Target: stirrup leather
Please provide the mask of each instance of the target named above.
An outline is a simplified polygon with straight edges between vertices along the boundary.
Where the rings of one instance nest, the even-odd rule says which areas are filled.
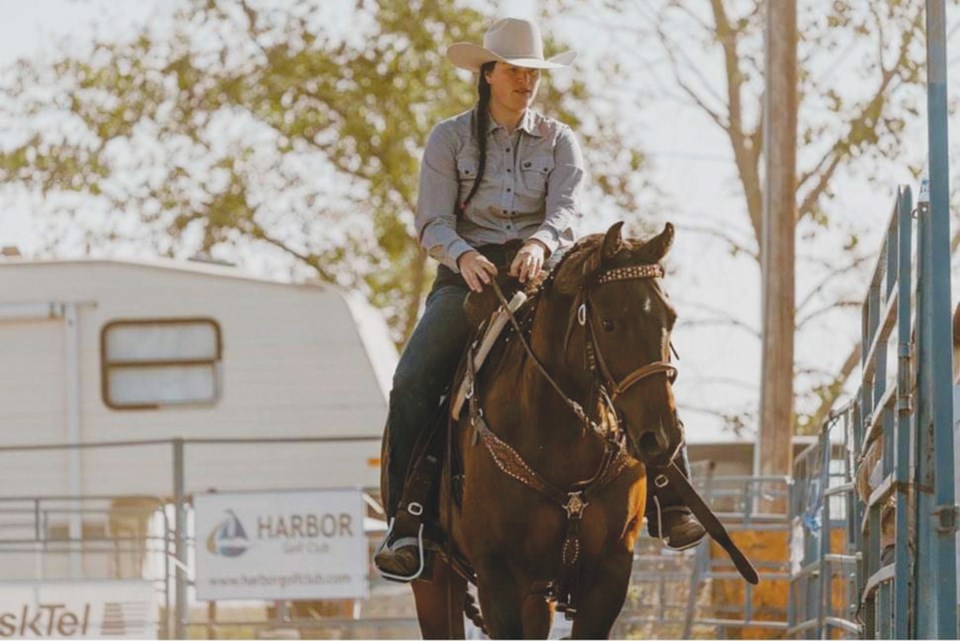
[[[401,582],[409,582],[415,580],[421,576],[425,567],[425,560],[423,540],[423,535],[424,525],[421,523],[416,537],[404,537],[397,540],[388,546],[387,543],[390,539],[396,519],[392,518],[389,524],[387,532],[374,554],[378,554],[386,548],[393,550],[400,547],[404,547],[416,544],[419,556],[419,566],[416,572],[408,576],[396,575],[385,571],[374,564],[377,568],[378,573],[385,578]]]

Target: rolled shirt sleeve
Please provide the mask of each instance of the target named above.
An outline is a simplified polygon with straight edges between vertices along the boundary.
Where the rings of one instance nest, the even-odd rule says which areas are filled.
[[[558,135],[554,152],[555,167],[548,179],[545,208],[544,220],[530,238],[542,242],[552,255],[559,249],[567,249],[574,243],[582,214],[579,205],[584,175],[584,161],[580,146],[572,130],[567,126],[563,126]]]
[[[455,133],[446,121],[435,127],[428,138],[421,165],[415,222],[421,245],[429,255],[455,271],[459,271],[457,261],[462,254],[473,249],[458,233],[456,210],[459,187],[455,160],[458,141]]]

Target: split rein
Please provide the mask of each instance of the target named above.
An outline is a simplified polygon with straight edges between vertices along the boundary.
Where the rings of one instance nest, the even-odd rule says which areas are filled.
[[[614,379],[599,347],[589,307],[589,282],[584,284],[578,292],[572,307],[576,312],[572,314],[564,346],[566,348],[574,320],[587,331],[584,340],[588,366],[595,376],[600,378],[598,387],[601,397],[615,420],[614,431],[605,430],[587,414],[582,405],[568,396],[548,372],[532,349],[496,280],[491,280],[491,284],[497,297],[526,353],[540,373],[584,425],[584,429],[590,429],[621,450],[624,446],[623,437],[629,434],[629,430],[619,431],[619,415],[614,405],[614,401],[636,383],[652,375],[664,373],[672,383],[677,375],[677,367],[666,361],[655,361],[638,368],[618,382]],[[658,264],[639,265],[609,269],[594,277],[594,284],[599,285],[612,282],[635,279],[662,278],[664,274],[662,266]],[[636,452],[641,451],[634,442]]]

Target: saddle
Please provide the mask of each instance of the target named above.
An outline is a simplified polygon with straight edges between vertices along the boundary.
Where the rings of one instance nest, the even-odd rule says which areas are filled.
[[[491,349],[508,323],[510,313],[516,314],[528,298],[524,291],[517,291],[510,300],[508,305],[509,313],[501,306],[497,306],[494,311],[490,313],[487,319],[480,322],[476,327],[479,338],[469,346],[468,350],[473,351],[473,362],[478,372],[481,368]],[[469,388],[467,377],[463,376],[462,371],[459,377],[459,385],[453,385],[456,392],[451,398],[451,417],[455,420],[459,418],[464,402],[472,392]],[[473,315],[481,315],[486,305],[486,301],[472,300],[469,296],[465,305],[467,309],[468,319]]]
[[[509,323],[509,314],[520,312],[528,298],[516,280],[502,275],[497,278],[501,289],[512,296],[508,314],[489,287],[481,293],[470,292],[463,305],[468,322],[472,328],[472,339],[465,347],[460,364],[449,388],[448,394],[444,395],[428,428],[422,431],[415,445],[412,458],[404,484],[403,497],[399,505],[394,526],[405,532],[416,532],[415,541],[420,551],[420,567],[415,576],[393,576],[381,571],[382,575],[391,580],[405,581],[430,575],[433,558],[438,553],[444,553],[443,545],[447,536],[439,522],[439,492],[442,482],[447,484],[457,505],[461,505],[463,488],[462,463],[454,452],[445,451],[453,436],[452,429],[472,391],[466,378],[467,362],[471,359],[478,370]],[[472,580],[473,570],[461,559],[454,558],[449,560],[464,577]],[[444,460],[449,460],[448,475],[442,475]]]

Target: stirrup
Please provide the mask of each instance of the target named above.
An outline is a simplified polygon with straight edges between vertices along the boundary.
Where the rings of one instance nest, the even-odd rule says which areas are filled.
[[[422,574],[425,568],[425,560],[423,540],[423,534],[424,524],[421,522],[416,539],[419,556],[419,566],[416,572],[410,576],[396,575],[385,571],[374,564],[379,574],[387,579],[400,582],[410,582],[419,578]],[[388,530],[380,544],[373,555],[379,554],[387,545],[395,523],[395,518],[391,518],[388,528]],[[414,537],[404,537],[395,542],[396,543],[410,539]]]

